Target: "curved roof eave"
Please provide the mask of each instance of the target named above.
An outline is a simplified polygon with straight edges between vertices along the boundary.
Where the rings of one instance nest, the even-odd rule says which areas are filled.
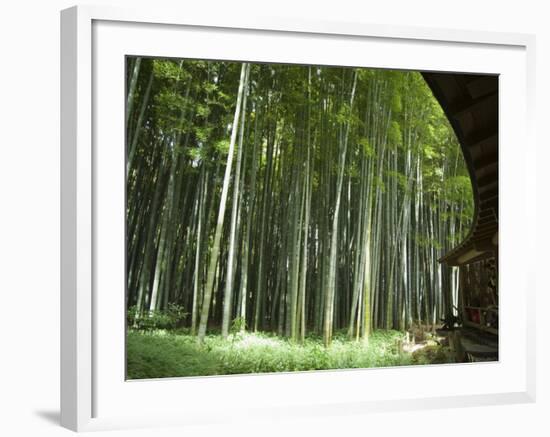
[[[462,265],[482,259],[494,253],[498,247],[498,90],[498,76],[461,73],[423,72],[422,75],[447,116],[460,144],[472,183],[474,202],[474,213],[470,230],[464,241],[438,260],[451,265]]]

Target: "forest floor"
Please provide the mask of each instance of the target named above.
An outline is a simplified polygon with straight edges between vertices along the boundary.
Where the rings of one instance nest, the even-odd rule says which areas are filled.
[[[127,378],[131,379],[259,373],[381,367],[426,364],[438,364],[452,362],[449,350],[441,345],[426,344],[420,349],[412,353],[404,351],[402,347],[403,333],[396,331],[377,330],[372,333],[368,343],[350,341],[344,333],[336,333],[331,347],[325,348],[321,337],[308,336],[302,344],[272,334],[243,332],[232,334],[225,340],[219,335],[208,335],[202,344],[198,344],[196,338],[188,334],[161,330],[146,332],[130,330],[127,336]]]

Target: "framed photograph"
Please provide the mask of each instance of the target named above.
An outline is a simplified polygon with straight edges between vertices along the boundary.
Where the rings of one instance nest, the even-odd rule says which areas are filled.
[[[78,6],[61,13],[62,156],[61,425],[76,430],[217,423],[301,416],[528,402],[535,400],[533,287],[528,254],[534,249],[534,219],[524,206],[534,201],[533,93],[534,37],[525,35],[344,23],[248,18],[237,21],[217,17]]]

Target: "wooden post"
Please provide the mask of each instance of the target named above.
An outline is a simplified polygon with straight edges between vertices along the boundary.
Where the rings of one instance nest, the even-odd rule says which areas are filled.
[[[461,340],[461,332],[458,330],[452,330],[449,334],[449,344],[453,353],[454,358],[457,363],[465,362],[465,351],[462,345]]]

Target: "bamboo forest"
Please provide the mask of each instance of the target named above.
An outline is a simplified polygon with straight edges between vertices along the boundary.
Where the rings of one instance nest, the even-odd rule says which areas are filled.
[[[459,270],[438,261],[469,233],[474,207],[472,186],[462,151],[449,122],[420,72],[360,68],[153,58],[126,57],[126,235],[127,375],[129,379],[377,367],[454,362],[448,345],[439,339],[436,330],[449,320],[445,308],[458,305]]]

